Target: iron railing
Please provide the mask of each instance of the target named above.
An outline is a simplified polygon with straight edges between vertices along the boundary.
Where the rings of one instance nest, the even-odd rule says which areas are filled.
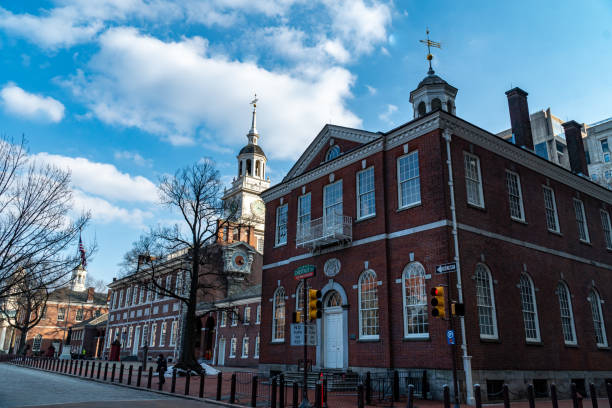
[[[327,215],[323,217],[312,220],[308,222],[297,224],[296,247],[301,248],[315,248],[326,245],[342,242],[348,242],[352,241],[352,217],[336,213]]]

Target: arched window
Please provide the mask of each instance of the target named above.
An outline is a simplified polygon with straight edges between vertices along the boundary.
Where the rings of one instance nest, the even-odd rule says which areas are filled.
[[[326,161],[332,160],[340,155],[340,147],[337,145],[333,145],[328,151],[326,155]]]
[[[239,177],[242,176],[243,170],[243,161],[241,161],[243,160],[239,161],[239,170],[238,175]]]
[[[567,286],[564,282],[560,282],[557,288],[557,293],[559,301],[563,336],[566,344],[575,344],[577,343],[572,309],[570,292]]]
[[[419,262],[414,262],[407,265],[404,270],[402,276],[403,283],[404,323],[404,337],[428,337],[428,324],[427,301],[425,286],[425,269]]]
[[[496,339],[498,336],[498,332],[496,318],[496,313],[494,297],[493,284],[489,269],[484,264],[479,264],[476,268],[475,278],[476,284],[476,292],[479,321],[480,335],[481,338],[491,338]]]
[[[296,291],[295,297],[296,301],[296,311],[301,311],[303,308],[303,281],[299,281]],[[307,285],[306,290],[310,289],[310,285]]]
[[[261,172],[260,165],[260,161],[258,160],[256,161],[255,170],[255,175],[258,177],[260,177],[260,170]]]
[[[442,104],[441,103],[440,99],[436,98],[434,98],[431,102],[431,110],[434,111],[437,109],[441,109]]]
[[[536,300],[535,295],[535,291],[532,279],[527,274],[523,273],[520,278],[520,291],[522,311],[524,321],[526,340],[538,342],[540,341],[540,334]]]
[[[280,342],[284,341],[285,337],[285,291],[283,287],[278,287],[274,294],[273,311],[272,339],[273,342]]]
[[[247,159],[246,162],[246,169],[245,174],[250,176],[251,174],[252,176],[252,163],[250,159]]]
[[[266,163],[262,162],[262,173],[261,177],[264,178],[265,178],[265,164]]]
[[[418,116],[420,117],[425,115],[426,113],[426,106],[425,102],[421,101],[418,105]]]
[[[34,337],[32,349],[33,352],[39,352],[41,348],[42,338],[43,337],[39,334]]]
[[[452,100],[448,100],[446,103],[447,107],[447,112],[452,114],[453,112],[453,104]]]
[[[379,337],[379,312],[378,307],[377,284],[375,271],[367,270],[360,275],[359,282],[359,319],[360,339],[374,339]]]
[[[328,295],[324,306],[325,308],[338,307],[342,306],[342,298],[340,294],[336,291],[334,290]]]
[[[598,293],[595,289],[592,289],[589,296],[595,332],[595,336],[596,342],[598,347],[607,347],[608,345],[603,316],[601,305],[601,301],[600,297]]]

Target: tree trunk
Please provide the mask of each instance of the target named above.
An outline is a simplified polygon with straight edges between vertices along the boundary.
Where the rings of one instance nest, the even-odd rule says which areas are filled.
[[[20,355],[24,353],[25,349],[26,338],[27,336],[28,331],[26,329],[25,331],[21,331],[21,334],[19,342],[18,351],[17,355],[18,354]]]
[[[192,256],[191,277],[189,299],[185,316],[181,348],[179,358],[175,367],[187,370],[191,369],[197,372],[201,372],[202,368],[198,363],[195,357],[194,343],[194,334],[196,326],[196,318],[197,290],[199,278],[199,250],[194,248]]]

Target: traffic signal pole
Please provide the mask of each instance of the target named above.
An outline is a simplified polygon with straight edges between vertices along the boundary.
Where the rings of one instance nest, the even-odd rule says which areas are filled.
[[[456,339],[450,346],[451,350],[452,368],[453,381],[454,395],[455,408],[459,408],[460,404],[459,397],[459,391],[457,375],[456,352]],[[449,308],[452,308],[450,298],[451,280],[450,273],[447,273],[448,296],[448,300]],[[454,322],[452,310],[449,317],[449,328],[454,334]]]
[[[303,311],[304,315],[302,321],[304,326],[303,335],[303,380],[302,397],[302,401],[299,408],[311,408],[310,404],[308,400],[307,379],[307,322],[309,318],[307,308],[307,286],[308,278],[303,280]]]

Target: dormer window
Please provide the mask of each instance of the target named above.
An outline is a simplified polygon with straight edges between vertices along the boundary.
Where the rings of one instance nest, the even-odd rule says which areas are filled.
[[[326,161],[329,161],[334,159],[340,155],[340,147],[337,145],[333,145],[328,151],[326,155]]]

